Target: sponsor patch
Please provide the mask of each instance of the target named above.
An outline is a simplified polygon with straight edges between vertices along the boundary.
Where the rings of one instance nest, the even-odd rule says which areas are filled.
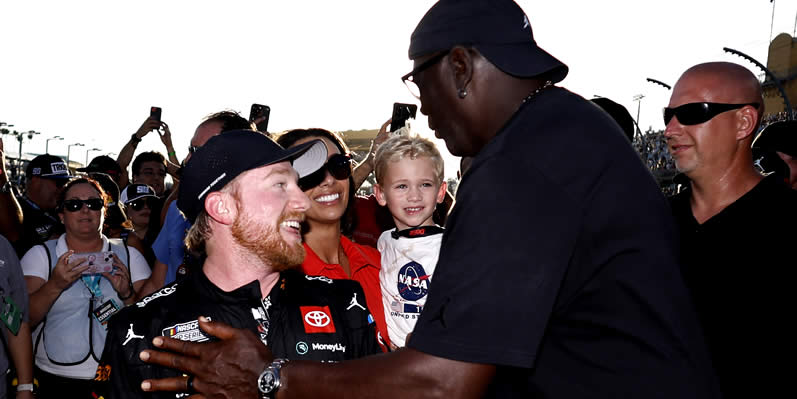
[[[147,186],[137,186],[136,188],[136,192],[139,193],[148,193],[149,191],[149,190]]]
[[[296,344],[296,350],[299,355],[303,355],[307,353],[309,349],[309,348],[306,342],[301,341]]]
[[[67,174],[68,172],[66,166],[66,164],[61,162],[54,162],[56,163],[51,163],[51,170],[53,174]]]
[[[135,304],[139,307],[143,307],[147,305],[146,304],[159,297],[166,296],[170,295],[176,291],[177,284],[165,287],[160,290],[144,298],[140,301]]]
[[[304,328],[306,333],[334,333],[336,332],[333,320],[331,318],[331,313],[328,306],[300,306],[300,310],[302,314]]]
[[[332,279],[329,278],[325,276],[311,276],[305,275],[305,278],[310,281],[311,281],[315,280],[324,282],[328,284],[332,284],[333,283]]]
[[[184,341],[197,342],[203,342],[209,340],[209,338],[199,327],[198,320],[194,320],[188,322],[176,324],[170,327],[164,328],[162,331],[162,335],[168,337]],[[211,320],[209,316],[207,320]]]
[[[315,352],[320,350],[324,351],[337,352],[341,352],[345,353],[346,347],[339,343],[332,344],[312,343],[312,348]]]
[[[94,381],[108,381],[110,377],[111,370],[111,366],[109,365],[98,365],[97,369],[96,369]]]

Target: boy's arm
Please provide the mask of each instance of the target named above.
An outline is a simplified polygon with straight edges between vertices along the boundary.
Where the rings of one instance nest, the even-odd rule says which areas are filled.
[[[158,129],[160,125],[160,122],[151,118],[147,118],[137,131],[133,134],[129,140],[120,151],[118,156],[117,161],[123,172],[120,178],[120,190],[127,186],[129,182],[128,167],[133,158],[137,146],[143,137],[147,135],[150,131]]]

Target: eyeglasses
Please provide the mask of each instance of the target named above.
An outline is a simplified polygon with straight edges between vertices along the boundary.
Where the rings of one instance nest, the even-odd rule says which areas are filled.
[[[155,204],[156,199],[152,197],[143,197],[127,203],[126,206],[130,208],[135,211],[141,211],[146,205],[149,209],[153,209]]]
[[[411,71],[405,75],[401,78],[403,82],[410,92],[415,98],[420,99],[420,90],[415,79],[415,75],[432,66],[444,58],[448,54],[450,50],[447,50],[436,55],[430,58],[416,67]]]
[[[100,198],[91,198],[86,200],[76,199],[71,199],[63,201],[63,209],[70,212],[76,212],[82,210],[84,203],[88,208],[89,210],[96,211],[103,209],[104,205],[104,201]]]
[[[699,102],[695,103],[689,103],[673,108],[664,108],[663,113],[665,125],[669,124],[673,117],[677,117],[679,122],[683,125],[695,125],[704,123],[710,120],[719,114],[728,111],[741,108],[748,106],[759,107],[759,103],[730,104],[722,103]]]
[[[298,186],[304,191],[306,191],[317,186],[322,183],[326,176],[327,170],[331,176],[338,180],[348,179],[351,175],[351,154],[333,154],[321,168],[315,172],[299,179]]]

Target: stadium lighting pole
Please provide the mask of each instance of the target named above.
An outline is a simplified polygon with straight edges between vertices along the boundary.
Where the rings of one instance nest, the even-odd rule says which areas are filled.
[[[636,101],[638,104],[638,109],[636,121],[638,127],[639,126],[639,122],[641,106],[641,101],[645,96],[641,94],[640,94],[633,96],[633,101]]]
[[[59,136],[56,136],[46,139],[46,143],[45,152],[47,154],[49,154],[49,141],[54,140],[64,140],[64,138]]]
[[[89,156],[90,152],[95,151],[102,151],[102,149],[98,148],[95,147],[86,151],[86,161],[83,167],[88,166],[89,160]]]
[[[68,145],[67,158],[66,160],[67,168],[69,168],[70,156],[71,147],[76,146],[84,146],[84,144],[80,143],[75,143]]]

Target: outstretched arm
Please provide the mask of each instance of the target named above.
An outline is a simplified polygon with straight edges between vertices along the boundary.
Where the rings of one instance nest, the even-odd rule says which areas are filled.
[[[406,348],[398,351],[339,363],[321,363],[302,361],[290,361],[281,369],[281,385],[277,397],[281,399],[294,398],[376,397],[387,398],[482,398],[495,373],[495,366],[449,360]],[[202,330],[221,339],[217,342],[205,343],[194,343],[158,337],[153,340],[154,346],[170,352],[145,350],[141,354],[141,360],[179,369],[194,377],[192,383],[194,389],[208,398],[222,397],[259,398],[256,382],[260,374],[274,358],[270,352],[251,331],[232,328],[220,322],[210,322],[201,317],[200,326]],[[157,380],[144,380],[141,388],[146,391],[182,391],[186,389],[188,377],[176,377]]]
[[[130,139],[120,151],[117,160],[123,172],[120,181],[120,190],[127,186],[129,182],[128,167],[133,158],[136,149],[142,138],[150,132],[159,128],[161,123],[161,122],[150,117],[146,119],[136,132],[132,135]]]

